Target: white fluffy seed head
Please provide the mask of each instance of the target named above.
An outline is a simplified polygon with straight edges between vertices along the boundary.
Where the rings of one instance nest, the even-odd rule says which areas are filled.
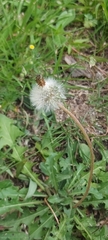
[[[66,99],[65,94],[64,88],[63,88],[62,84],[59,83],[54,79],[50,77],[46,79],[45,80],[45,84],[44,86],[40,86],[37,84],[35,84],[31,90],[30,95],[30,100],[32,105],[38,110],[44,110],[46,112],[53,111],[59,108],[59,103],[63,103],[61,102]]]

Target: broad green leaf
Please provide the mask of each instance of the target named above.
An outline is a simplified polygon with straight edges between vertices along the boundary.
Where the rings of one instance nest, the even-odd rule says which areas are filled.
[[[101,171],[105,172],[106,166],[106,162],[103,160],[99,161],[96,161],[94,164],[94,173],[97,177],[98,176],[99,179],[100,177],[100,173]]]
[[[108,150],[104,150],[104,148],[102,152],[101,150],[102,157],[102,161],[103,160],[107,162],[108,162]]]
[[[15,145],[17,146],[13,147],[12,157],[16,160],[18,161],[22,161],[25,150],[26,152],[26,147]]]
[[[66,39],[63,35],[59,34],[55,34],[54,37],[54,44],[59,48],[65,44],[66,43]]]
[[[62,202],[63,198],[59,197],[57,194],[53,194],[55,195],[49,197],[48,200],[49,202],[54,204]]]
[[[42,172],[43,173],[47,176],[49,176],[49,172],[45,163],[46,162],[41,162],[40,164],[40,168]]]
[[[89,192],[93,195],[95,195],[93,196],[97,199],[103,199],[103,196],[100,192],[100,191],[95,188],[91,188]]]
[[[87,228],[88,224],[89,226],[89,221],[87,224],[87,218],[85,221],[85,218],[80,219],[79,216],[74,216],[74,219],[77,225],[77,228],[82,231],[85,231],[83,232],[87,234],[85,235],[89,237],[89,240],[93,240],[91,235]],[[92,224],[90,220],[91,225],[90,223],[90,226],[93,225],[93,224],[94,220],[93,222],[92,220]]]
[[[13,229],[17,229],[18,226],[23,223],[27,225],[31,225],[29,224],[37,217],[39,217],[46,213],[48,211],[48,207],[44,206],[46,207],[42,207],[42,209],[38,209],[37,207],[36,212],[33,212],[33,214],[27,211],[27,214],[25,214],[23,213],[21,217],[18,219],[16,221],[13,227],[15,228]]]
[[[41,201],[26,201],[22,202],[21,200],[21,202],[17,200],[14,199],[14,200],[8,202],[8,201],[1,200],[0,203],[0,214],[3,214],[9,212],[13,210],[17,211],[17,210],[21,212],[22,212],[22,208],[25,207],[35,207],[33,206],[38,205],[44,202],[40,200]]]
[[[63,11],[60,15],[58,19],[57,26],[58,28],[60,25],[64,28],[65,27],[75,19],[75,10],[74,9],[70,9],[67,11]]]
[[[14,145],[16,138],[22,135],[23,133],[19,130],[17,126],[14,125],[14,121],[11,119],[10,119],[4,115],[2,114],[0,114],[0,149],[1,149],[5,146],[7,145],[11,147]]]
[[[0,192],[1,190],[2,189],[7,188],[12,186],[14,184],[10,181],[12,180],[7,179],[9,180],[6,179],[1,181],[0,182]]]
[[[7,231],[4,233],[5,232],[0,232],[0,239],[3,240],[29,240],[29,236],[25,233],[19,230],[19,232],[17,231],[14,232],[10,230],[11,231]]]
[[[17,199],[19,195],[18,194],[18,188],[14,187],[16,186],[13,186],[5,188],[0,191],[0,199],[3,199],[8,197],[9,198],[13,199],[13,198]]]
[[[65,170],[71,166],[70,159],[71,158],[65,158],[67,159],[61,158],[59,163],[61,168],[64,170]]]
[[[32,171],[31,168],[33,165],[33,163],[29,161],[26,161],[25,166],[24,164],[23,171],[22,172],[30,178],[35,182],[36,182],[37,185],[40,186],[41,189],[44,190],[45,190],[44,185],[40,179],[39,179],[37,174]]]
[[[57,180],[60,182],[64,180],[67,180],[71,178],[72,180],[72,173],[66,173],[65,171],[63,172],[62,173],[57,175]]]
[[[41,147],[40,143],[36,142],[36,146],[35,144],[37,150],[40,152],[43,157],[51,155],[50,154],[50,152],[48,148],[48,143],[46,149],[45,150],[43,144]]]
[[[21,213],[19,218],[18,219],[17,212],[11,212],[11,213],[6,215],[5,218],[6,219],[0,219],[0,225],[7,226],[7,227],[11,227],[12,232],[13,231],[16,231],[21,224],[24,224],[28,226],[33,222],[34,222],[36,217],[37,217],[41,218],[40,217],[48,212],[48,207],[45,206],[39,209],[35,206],[36,210],[32,212],[29,208],[26,207],[22,213]]]
[[[57,191],[57,184],[58,186],[56,177],[57,171],[56,165],[56,161],[55,156],[57,155],[53,153],[52,156],[51,156],[47,158],[46,159],[46,163],[49,173],[49,175],[52,186],[54,186]]]
[[[29,198],[33,196],[36,190],[37,186],[36,182],[35,182],[30,179],[30,181],[28,191],[26,196],[25,199]]]
[[[25,158],[24,160],[21,161],[16,164],[16,177],[20,176],[19,175],[23,170],[23,168],[26,162]]]
[[[52,217],[53,213],[51,216],[51,218],[49,218],[49,211],[48,211],[40,217],[40,223],[43,224],[44,224],[44,228],[51,228],[54,222],[54,215],[52,219]]]
[[[103,182],[108,183],[107,181],[108,179],[108,172],[100,170],[100,172],[98,176],[99,180],[101,180]]]
[[[90,150],[88,146],[86,144],[82,143],[79,145],[79,151],[81,158],[82,156],[83,161],[89,162],[88,163],[89,165],[90,154]]]
[[[57,160],[59,159],[61,152],[60,154],[56,153],[51,152],[53,153],[48,157],[46,157],[46,161],[45,163],[41,163],[40,166],[40,167],[43,171],[45,174],[46,172],[49,177],[49,181],[56,190],[57,190],[58,187],[57,184],[58,186],[57,181],[57,177],[58,169]]]
[[[64,217],[63,221],[60,222],[59,229],[56,233],[56,235],[55,240],[59,240],[63,239],[67,230],[66,225],[67,217]]]
[[[41,224],[40,225],[35,223],[34,226],[33,225],[31,230],[32,232],[30,235],[30,239],[33,239],[34,238],[38,240],[38,239],[42,238],[43,234],[43,231],[44,227],[50,223],[50,225],[54,217],[55,216],[52,215],[48,216],[46,220]]]
[[[68,189],[71,190],[71,188],[75,186],[75,184],[78,185],[80,184],[78,184],[79,180],[80,179],[81,179],[80,175],[83,169],[84,169],[84,165],[83,164],[79,164],[77,168],[77,171],[75,173],[73,178],[72,179],[70,184],[69,185]],[[81,184],[81,181],[80,182]]]
[[[99,187],[99,192],[102,193],[103,197],[103,199],[106,195],[108,198],[108,181],[107,181],[100,183],[100,186],[98,183]],[[103,174],[106,175],[106,174],[107,173]],[[108,180],[108,175],[107,178]]]
[[[96,200],[92,199],[94,200],[88,201],[90,200],[86,201],[83,202],[84,206],[87,206],[92,205],[94,207],[98,207],[99,204],[105,204],[105,208],[108,209],[108,199],[99,199],[101,200],[94,199]]]

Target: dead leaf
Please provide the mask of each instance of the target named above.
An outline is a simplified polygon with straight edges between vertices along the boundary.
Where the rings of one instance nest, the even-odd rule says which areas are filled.
[[[70,72],[71,72],[72,77],[76,78],[77,77],[86,77],[90,79],[92,76],[92,71],[90,69],[89,64],[85,63],[83,63],[81,64],[74,59],[73,56],[71,56],[67,54],[65,54],[64,59],[64,60],[68,65],[72,66],[76,64],[77,64],[79,65],[80,67],[76,67],[78,66],[73,67],[67,70]],[[84,68],[85,69],[81,69],[79,68],[82,67],[80,68]]]

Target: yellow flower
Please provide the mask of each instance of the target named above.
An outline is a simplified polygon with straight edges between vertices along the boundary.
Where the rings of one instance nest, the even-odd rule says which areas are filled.
[[[29,48],[32,50],[35,48],[34,45],[29,45]]]

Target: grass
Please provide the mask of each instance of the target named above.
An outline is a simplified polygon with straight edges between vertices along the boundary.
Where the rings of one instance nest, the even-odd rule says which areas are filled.
[[[107,119],[108,111],[107,106],[108,102],[107,89],[107,54],[108,8],[107,0],[99,1],[77,0],[69,1],[37,1],[33,0],[29,1],[16,1],[6,0],[0,2],[1,7],[0,14],[1,19],[0,40],[0,59],[1,63],[0,80],[0,159],[0,171],[1,175],[0,188],[0,239],[7,240],[23,239],[28,240],[42,239],[46,240],[71,240],[95,240],[108,239],[107,221],[108,215],[108,193],[107,188],[108,184],[107,167],[108,163],[107,136]],[[66,88],[67,94],[67,102],[68,108],[71,108],[70,102],[77,100],[76,109],[79,103],[78,102],[86,88],[89,93],[87,103],[93,108],[96,113],[95,121],[86,125],[83,114],[80,116],[85,127],[91,127],[89,131],[95,154],[94,174],[89,194],[79,207],[75,209],[74,206],[85,192],[89,176],[90,158],[89,149],[76,125],[69,119],[64,118],[60,123],[56,121],[57,115],[51,114],[49,115],[34,113],[34,109],[30,106],[29,93],[32,85],[36,80],[36,75],[41,74],[44,76],[53,76],[63,83]],[[89,78],[85,75],[74,77],[74,70],[85,70],[85,64],[93,64],[91,68],[93,75]],[[76,60],[76,64],[70,66],[64,59],[65,54]],[[34,45],[34,49],[30,49],[30,44]],[[96,79],[96,72],[101,77]],[[95,131],[91,132],[94,127]],[[80,102],[80,106],[84,105]]]

